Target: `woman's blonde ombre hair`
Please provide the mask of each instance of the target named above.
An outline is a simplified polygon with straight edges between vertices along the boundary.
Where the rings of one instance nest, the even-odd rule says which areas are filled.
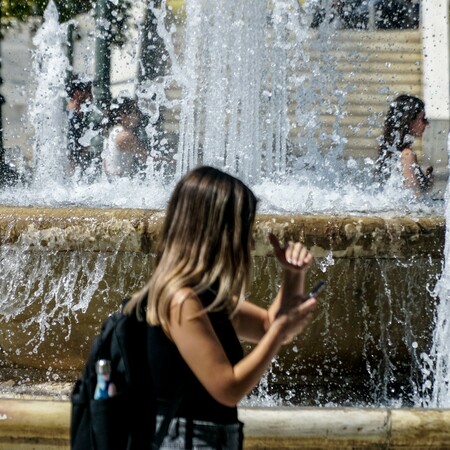
[[[157,251],[155,270],[150,280],[141,290],[134,294],[126,306],[124,312],[129,313],[136,309],[138,317],[146,304],[146,321],[152,325],[160,325],[168,335],[169,310],[171,299],[181,288],[191,288],[197,294],[213,287],[217,290],[216,298],[206,310],[211,311],[225,308],[231,312],[235,306],[233,297],[243,298],[244,292],[250,281],[251,271],[252,229],[255,217],[257,200],[252,191],[240,180],[218,169],[204,165],[187,173],[178,183],[169,201]]]

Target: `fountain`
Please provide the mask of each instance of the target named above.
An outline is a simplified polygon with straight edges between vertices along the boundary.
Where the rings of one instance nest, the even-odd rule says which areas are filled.
[[[166,123],[162,140],[174,156],[173,177],[161,176],[150,166],[144,180],[121,180],[113,183],[102,177],[88,183],[54,175],[51,156],[36,158],[35,176],[27,186],[19,186],[0,192],[0,276],[0,340],[2,372],[17,380],[18,388],[44,381],[71,382],[78,373],[94,336],[105,315],[116,309],[122,297],[137,289],[151,273],[154,247],[164,213],[164,205],[176,178],[200,161],[226,168],[249,182],[262,202],[256,225],[255,276],[266,281],[252,288],[251,296],[263,304],[271,300],[279,276],[266,238],[271,230],[283,239],[300,238],[311,248],[316,260],[308,282],[324,277],[329,283],[313,325],[303,337],[276,359],[265,380],[242,404],[243,420],[250,425],[249,444],[277,448],[276,441],[302,442],[321,448],[343,445],[413,445],[406,429],[417,424],[423,436],[414,445],[450,445],[447,430],[450,418],[445,409],[434,410],[417,406],[448,407],[445,403],[428,403],[429,388],[435,381],[434,355],[441,353],[434,325],[438,298],[446,298],[445,277],[440,277],[444,255],[444,202],[431,198],[421,203],[401,191],[400,179],[385,188],[367,182],[374,166],[370,159],[344,158],[346,142],[343,132],[345,91],[339,88],[342,76],[333,57],[335,28],[324,26],[315,31],[308,30],[312,12],[293,0],[279,0],[267,10],[265,2],[226,2],[186,1],[184,28],[169,21],[170,9],[153,9],[159,34],[163,40],[171,64],[164,76],[141,84],[135,91],[143,107],[154,114],[154,96]],[[46,429],[58,414],[67,417],[67,403],[42,404],[0,401],[0,417],[14,416],[14,411],[23,411],[23,420],[37,424],[30,433],[44,441],[66,442],[67,423],[57,420],[52,433]],[[60,31],[46,35],[44,26],[36,35],[37,56],[64,45],[54,8],[49,7],[44,23]],[[0,435],[0,448],[8,432],[25,439],[20,418]],[[61,85],[57,84],[43,101],[56,105],[61,99]],[[54,142],[64,140],[64,126],[59,127],[48,125],[59,133]],[[306,424],[300,431],[284,415]],[[331,124],[323,119],[325,110],[334,112]],[[50,141],[35,147],[38,156],[47,144],[54,150]],[[184,51],[179,48],[181,30],[185,32]],[[275,425],[268,434],[264,429],[268,421]],[[317,58],[318,51],[326,47],[322,60]],[[154,123],[150,123],[148,134],[155,133]]]

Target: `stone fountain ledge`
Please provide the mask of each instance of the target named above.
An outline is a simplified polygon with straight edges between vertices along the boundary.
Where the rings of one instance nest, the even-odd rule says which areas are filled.
[[[392,449],[429,450],[450,448],[450,410],[437,409],[305,408],[292,408],[240,408],[239,413],[240,418],[245,424],[245,449],[305,449],[309,450],[330,449]],[[69,440],[70,402],[64,401],[0,399],[0,450],[28,449],[39,450],[66,450],[70,449]]]
[[[105,317],[116,309],[123,297],[136,290],[151,273],[155,249],[165,214],[163,210],[126,209],[15,207],[0,206],[0,252],[12,265],[4,271],[0,325],[1,370],[20,368],[32,370],[36,381],[73,379],[71,374],[82,367],[94,337]],[[388,282],[393,296],[389,304],[401,305],[410,299],[410,283],[403,280],[417,280],[421,289],[414,293],[415,310],[419,311],[415,325],[417,336],[429,337],[431,299],[427,287],[441,267],[445,236],[445,220],[441,217],[399,217],[260,214],[256,217],[254,263],[260,282],[252,285],[251,298],[259,305],[271,298],[278,274],[267,235],[272,231],[282,240],[301,240],[310,248],[317,261],[311,272],[311,278],[320,277],[330,281],[323,297],[324,311],[330,311],[335,322],[347,327],[349,316],[365,318],[358,300],[362,294],[371,315],[367,320],[371,337],[375,343],[382,339],[377,313],[383,284]],[[331,331],[333,339],[324,343],[323,334],[329,327],[327,313],[319,316],[305,338],[301,354],[286,360],[287,365],[301,357],[301,374],[313,375],[330,350],[349,367],[356,381],[366,374],[364,341],[359,334],[365,322],[349,326],[344,333]],[[411,355],[402,335],[395,329],[391,337],[399,348],[395,356],[398,367],[408,367]],[[408,264],[412,256],[415,264]]]
[[[450,409],[434,409],[412,408],[393,409],[387,408],[357,408],[239,407],[239,417],[245,424],[246,441],[245,450],[259,450],[304,449],[308,450],[331,449],[338,450],[349,449],[394,449],[429,450],[450,448]],[[50,382],[31,385],[24,384],[23,389],[8,382],[1,382],[0,387],[0,450],[69,450],[70,407],[69,398],[73,383]]]
[[[259,214],[256,219],[255,236],[256,243],[255,256],[268,256],[272,251],[267,239],[268,232],[273,232],[283,240],[294,239],[300,240],[310,247],[315,257],[324,257],[333,249],[333,256],[349,258],[358,257],[407,258],[413,255],[426,255],[432,257],[442,256],[445,233],[445,218],[428,216],[420,217],[400,216],[402,217],[303,215],[281,215]],[[0,245],[20,244],[30,251],[39,251],[140,252],[149,253],[153,252],[164,217],[164,211],[132,209],[50,208],[16,207],[0,206]]]

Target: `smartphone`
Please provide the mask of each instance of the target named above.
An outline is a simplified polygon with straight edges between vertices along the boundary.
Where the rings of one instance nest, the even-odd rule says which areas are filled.
[[[309,293],[308,295],[309,299],[311,297],[315,297],[324,289],[326,285],[326,281],[324,280],[319,280],[319,281],[313,288]]]

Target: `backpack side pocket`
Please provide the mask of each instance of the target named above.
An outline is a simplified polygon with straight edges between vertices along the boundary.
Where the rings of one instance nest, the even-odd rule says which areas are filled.
[[[90,400],[90,403],[93,438],[96,450],[124,450],[128,448],[130,432],[130,428],[128,418],[130,413],[129,408],[129,403],[124,395],[120,393],[112,397],[100,400]]]
[[[71,407],[70,432],[71,450],[94,450],[92,439],[89,405],[90,401],[86,387],[81,379],[78,379],[71,394]]]

